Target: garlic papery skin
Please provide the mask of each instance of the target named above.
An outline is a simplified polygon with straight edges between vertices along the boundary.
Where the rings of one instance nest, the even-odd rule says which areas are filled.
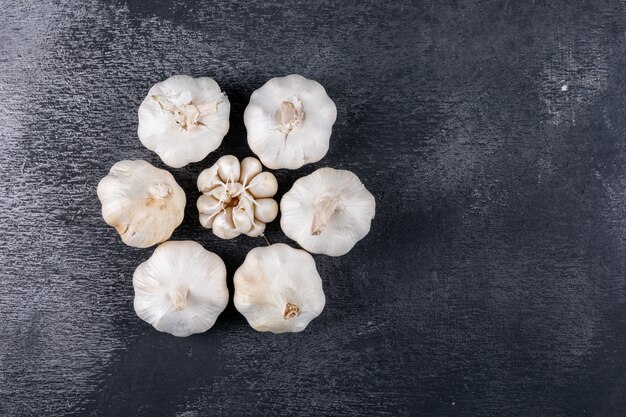
[[[215,235],[224,239],[231,239],[242,234],[254,237],[259,236],[264,232],[266,224],[274,220],[278,213],[278,204],[272,197],[276,194],[278,186],[275,176],[268,172],[262,172],[262,165],[256,158],[250,157],[244,159],[240,162],[235,156],[227,155],[222,157],[211,167],[203,171],[199,176],[197,182],[198,189],[204,194],[197,201],[200,222],[204,228],[212,229]]]
[[[281,218],[281,227],[284,233],[309,252],[337,256],[343,255],[352,249],[355,244],[369,233],[371,222],[375,214],[375,198],[365,187],[356,175],[349,171],[330,168],[321,168],[309,175],[298,179],[293,186],[283,197],[280,204]]]
[[[138,136],[144,146],[158,154],[164,163],[173,168],[179,168],[191,163],[201,161],[211,152],[218,148],[229,129],[230,102],[214,80],[207,77],[194,78],[184,75],[175,75],[153,86],[139,108]]]
[[[157,168],[142,160],[125,160],[117,163],[112,167],[108,175],[99,182],[97,189],[97,193],[102,205],[102,215],[106,223],[114,227],[121,237],[124,243],[130,246],[141,248],[146,248],[169,239],[173,231],[183,222],[186,199],[184,191],[176,182],[173,176],[165,170]]]
[[[191,241],[168,241],[158,246],[151,257],[137,267],[133,276],[133,284],[135,292],[134,308],[138,316],[158,330],[180,337],[185,337],[192,334],[205,332],[213,326],[218,316],[225,308],[228,302],[229,294],[226,282],[226,267],[219,256],[205,249],[198,243]]]
[[[244,262],[234,275],[234,304],[238,311],[244,315],[251,327],[260,332],[282,333],[287,332],[299,332],[305,329],[310,322],[321,313],[325,305],[325,297],[322,286],[322,281],[318,273],[312,256],[303,250],[296,249],[284,244],[278,243],[270,246],[253,248],[248,254]]]
[[[320,161],[329,150],[329,142],[333,125],[336,120],[337,112],[335,104],[328,96],[323,86],[317,82],[295,74],[271,79],[260,88],[252,93],[249,103],[244,113],[244,122],[247,130],[248,144],[264,165],[272,169],[286,168],[297,169],[306,164]]]

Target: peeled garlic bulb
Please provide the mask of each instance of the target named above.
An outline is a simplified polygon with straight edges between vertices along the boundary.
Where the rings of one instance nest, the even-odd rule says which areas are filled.
[[[138,136],[144,146],[158,154],[165,164],[178,169],[190,163],[201,161],[211,152],[218,148],[229,128],[230,102],[214,80],[207,77],[194,78],[184,75],[175,75],[153,86],[139,108],[138,114],[139,118]]]
[[[135,292],[134,307],[137,314],[141,319],[151,324],[157,330],[181,337],[204,332],[211,328],[219,315],[225,308],[228,302],[229,295],[226,282],[226,268],[219,256],[206,250],[198,243],[191,241],[168,241],[158,246],[151,257],[136,269],[133,278]]]
[[[250,251],[241,267],[235,272],[234,279],[235,292],[234,303],[238,311],[244,315],[251,327],[258,331],[268,331],[274,333],[299,332],[305,329],[310,322],[321,313],[325,305],[325,297],[322,287],[322,281],[318,273],[312,256],[305,251],[292,248],[284,244],[274,244],[267,247],[258,247]]]
[[[330,168],[321,168],[309,175],[298,179],[290,190],[283,197],[280,204],[281,216],[281,228],[286,235],[297,242],[305,249],[313,253],[320,253],[332,256],[339,256],[349,252],[357,242],[367,235],[370,229],[370,224],[375,214],[375,198],[364,186],[356,175],[349,171]]]
[[[102,215],[106,223],[114,227],[120,235],[125,244],[140,248],[145,248],[164,241],[168,239],[176,228],[182,223],[186,201],[185,193],[169,172],[155,167],[143,160],[125,160],[117,163],[112,167],[108,175],[99,182],[97,193],[102,205]]]
[[[336,119],[337,113],[335,104],[328,96],[323,86],[315,81],[294,74],[284,77],[274,78],[265,83],[262,87],[252,93],[249,104],[244,113],[244,121],[248,135],[248,143],[253,152],[258,156],[264,165],[272,169],[284,168],[296,169],[308,163],[316,162],[323,158],[328,151],[332,127]]]
[[[204,194],[197,200],[197,206],[200,216],[200,223],[206,228],[212,229],[215,235],[224,239],[230,239],[242,234],[254,237],[261,235],[265,229],[266,223],[273,221],[278,213],[278,203],[272,198],[277,191],[278,184],[274,175],[268,172],[262,172],[262,165],[256,158],[250,157],[244,159],[240,162],[235,156],[228,155],[222,157],[211,167],[203,171],[200,175],[197,182],[198,189]]]

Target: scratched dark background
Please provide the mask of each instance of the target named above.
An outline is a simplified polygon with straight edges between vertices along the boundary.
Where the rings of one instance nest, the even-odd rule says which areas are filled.
[[[270,1],[84,1],[0,0],[0,416],[357,416],[626,416],[626,169],[626,3],[617,1],[292,1],[276,4]],[[269,78],[296,72],[320,81],[337,104],[338,115],[328,156],[297,171],[277,170],[281,196],[297,178],[325,165],[353,170],[377,198],[377,215],[370,234],[343,258],[315,257],[327,297],[326,310],[301,334],[279,336],[254,332],[231,304],[208,333],[181,339],[157,332],[134,315],[131,277],[135,267],[153,252],[126,247],[101,218],[95,185],[118,159],[144,159],[164,168],[157,156],[141,146],[136,134],[138,106],[152,84],[176,73],[214,77],[232,100],[231,128],[221,148],[204,161],[172,172],[188,195],[187,217],[173,238],[196,240],[225,259],[231,277],[249,250],[264,241],[245,237],[223,242],[198,225],[196,175],[223,154],[249,156],[242,116],[250,94]],[[266,233],[271,241],[290,243],[275,220]]]

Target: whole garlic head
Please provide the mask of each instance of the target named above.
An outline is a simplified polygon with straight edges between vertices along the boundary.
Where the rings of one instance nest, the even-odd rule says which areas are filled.
[[[296,169],[308,163],[317,162],[325,156],[329,148],[329,141],[337,113],[335,104],[328,96],[323,86],[317,82],[295,74],[271,79],[260,88],[252,93],[249,104],[244,113],[244,121],[248,136],[248,143],[251,149],[260,159],[264,165],[272,169],[284,168]]]
[[[97,193],[102,205],[102,215],[106,223],[114,227],[121,237],[124,243],[130,246],[141,248],[145,248],[167,240],[183,220],[186,201],[185,193],[169,172],[155,167],[143,160],[125,160],[117,163],[112,167],[108,175],[99,182],[97,189]]]
[[[281,228],[288,237],[296,241],[305,249],[313,253],[318,253],[334,256],[340,256],[350,251],[355,244],[369,233],[371,221],[375,214],[375,198],[364,186],[356,175],[349,171],[330,168],[321,168],[309,175],[298,179],[290,190],[283,197],[280,204],[281,216]]]
[[[179,168],[193,162],[201,161],[211,152],[219,147],[229,128],[230,102],[214,80],[207,77],[194,78],[184,75],[175,75],[153,86],[139,108],[138,136],[144,146],[158,154],[165,164],[175,168]]]
[[[274,333],[299,332],[305,329],[310,322],[321,313],[325,305],[325,297],[322,286],[322,281],[318,273],[312,256],[306,252],[280,243],[265,247],[258,247],[250,251],[241,267],[235,272],[234,279],[235,292],[234,303],[238,311],[244,315],[251,327],[260,332],[268,331]]]
[[[197,202],[197,207],[200,214],[200,222],[204,228],[212,228],[215,235],[224,239],[231,239],[241,234],[245,234],[252,237],[260,236],[264,232],[266,223],[273,221],[278,213],[278,203],[272,198],[277,191],[278,185],[273,173],[267,172],[262,172],[262,165],[256,158],[250,157],[244,159],[240,162],[235,156],[227,155],[222,157],[211,167],[202,172],[197,181],[198,188],[202,193]]]
[[[211,328],[219,315],[226,307],[229,296],[226,280],[226,267],[219,256],[206,250],[198,243],[191,241],[168,241],[158,246],[151,257],[136,269],[133,278],[133,283],[135,292],[134,307],[137,314],[141,319],[151,324],[157,330],[181,337],[204,332]]]

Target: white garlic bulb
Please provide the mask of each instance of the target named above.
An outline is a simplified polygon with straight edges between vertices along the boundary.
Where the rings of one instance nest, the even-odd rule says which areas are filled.
[[[151,257],[136,269],[133,278],[133,283],[135,292],[134,307],[138,316],[159,331],[182,337],[204,332],[211,328],[219,315],[225,308],[228,302],[229,294],[226,282],[226,267],[219,256],[206,250],[198,243],[191,241],[168,241],[158,246]]]
[[[274,333],[299,332],[305,329],[310,322],[321,313],[325,305],[325,297],[322,286],[322,281],[318,273],[312,256],[306,252],[280,243],[265,247],[258,247],[250,251],[241,267],[235,272],[234,279],[235,292],[234,303],[238,311],[244,315],[251,327],[258,331],[268,331]]]
[[[197,181],[198,188],[202,193],[197,202],[197,206],[200,216],[200,223],[206,228],[212,229],[215,235],[224,239],[231,239],[241,234],[245,234],[252,237],[260,236],[265,229],[266,223],[273,221],[278,213],[278,203],[272,198],[277,191],[278,184],[274,175],[269,172],[262,172],[262,165],[256,158],[250,157],[244,159],[240,162],[235,156],[227,155],[222,157],[211,167],[202,172]]]
[[[280,204],[281,216],[281,228],[286,235],[297,242],[305,249],[313,253],[319,253],[338,257],[348,252],[355,244],[369,233],[371,221],[375,214],[375,198],[364,186],[356,175],[349,171],[330,168],[321,168],[309,175],[298,179],[290,190],[283,197]]]
[[[284,168],[296,169],[308,163],[317,162],[325,156],[329,149],[329,141],[337,113],[335,104],[328,96],[323,86],[317,82],[296,74],[270,79],[260,88],[252,93],[249,104],[244,113],[244,121],[247,131],[249,147],[260,159],[264,165],[272,169]]]
[[[143,160],[125,160],[117,163],[112,167],[108,175],[99,182],[97,189],[97,193],[102,205],[102,215],[106,223],[114,227],[126,244],[134,247],[145,248],[167,240],[183,220],[186,201],[185,193],[169,172],[155,167]]]
[[[211,152],[219,147],[229,128],[230,102],[214,80],[207,77],[194,78],[184,75],[175,75],[153,86],[139,108],[138,136],[144,146],[158,154],[165,164],[178,169],[190,163],[201,161]]]

